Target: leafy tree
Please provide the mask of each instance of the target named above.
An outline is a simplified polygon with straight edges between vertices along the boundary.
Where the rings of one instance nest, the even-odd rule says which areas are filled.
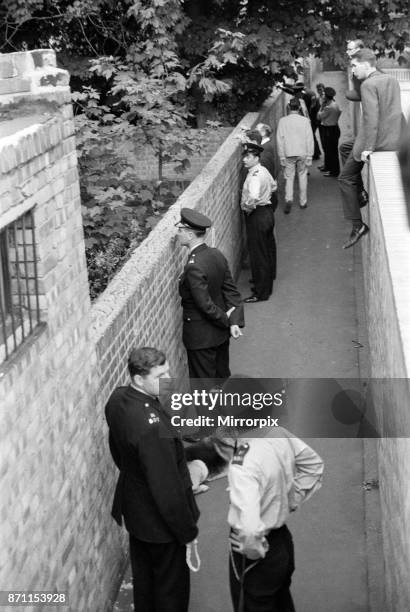
[[[255,91],[264,91],[272,85],[280,70],[292,63],[296,57],[312,53],[343,67],[345,60],[345,44],[347,39],[360,38],[379,53],[402,51],[408,41],[409,25],[409,6],[407,0],[348,0],[341,2],[337,0],[278,0],[271,2],[264,0],[210,0],[206,3],[200,0],[187,0],[186,9],[194,22],[194,33],[181,43],[187,63],[195,63],[190,73],[189,84],[198,87],[206,99],[216,101],[229,92],[239,99],[258,101]],[[203,53],[204,41],[209,41],[209,50]],[[195,46],[192,40],[199,38],[200,44]],[[255,76],[259,77],[259,88],[255,83]],[[209,31],[203,28],[205,23]],[[202,57],[198,56],[200,49]]]

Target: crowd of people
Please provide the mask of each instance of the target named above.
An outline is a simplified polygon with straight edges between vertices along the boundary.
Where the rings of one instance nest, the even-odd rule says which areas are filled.
[[[323,462],[314,450],[284,429],[277,426],[261,437],[253,437],[251,431],[240,434],[234,429],[215,433],[203,440],[182,440],[159,400],[161,380],[169,377],[169,366],[165,353],[155,348],[146,347],[132,350],[128,362],[130,382],[112,393],[106,407],[110,451],[119,472],[112,512],[114,518],[120,525],[124,522],[129,535],[135,609],[139,612],[187,612],[189,603],[189,568],[196,569],[191,558],[195,555],[199,512],[194,495],[212,471],[228,470],[229,500],[225,517],[230,527],[230,591],[235,612],[294,612],[290,588],[294,559],[292,538],[286,524],[289,514],[295,510],[321,486]],[[375,55],[360,41],[349,41],[347,50],[353,73],[353,89],[346,93],[349,99],[362,104],[362,122],[355,140],[339,144],[339,108],[335,100],[335,90],[319,82],[314,93],[298,83],[281,87],[290,95],[287,115],[279,120],[275,136],[271,126],[261,123],[253,130],[247,130],[243,138],[243,165],[246,171],[240,202],[247,237],[252,293],[243,300],[235,284],[226,259],[220,251],[206,245],[206,235],[213,221],[199,211],[183,208],[177,225],[179,244],[189,252],[179,283],[183,322],[183,341],[187,354],[190,379],[219,379],[222,385],[230,381],[229,354],[230,338],[240,339],[245,322],[243,305],[268,300],[272,293],[276,270],[275,212],[278,206],[277,189],[280,169],[285,181],[284,214],[289,214],[294,200],[293,183],[297,173],[299,188],[299,207],[304,210],[308,206],[307,185],[310,165],[322,155],[316,136],[317,130],[324,155],[323,176],[339,178],[345,218],[352,222],[351,233],[343,248],[350,248],[370,230],[361,219],[360,209],[364,202],[361,170],[372,151],[396,150],[401,130],[400,90],[396,80],[377,70]]]

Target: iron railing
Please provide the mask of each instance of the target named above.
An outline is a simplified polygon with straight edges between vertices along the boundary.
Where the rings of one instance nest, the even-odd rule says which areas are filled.
[[[40,306],[37,265],[34,221],[32,211],[29,211],[5,227],[0,232],[0,362],[7,361],[16,350],[34,331],[40,322]]]

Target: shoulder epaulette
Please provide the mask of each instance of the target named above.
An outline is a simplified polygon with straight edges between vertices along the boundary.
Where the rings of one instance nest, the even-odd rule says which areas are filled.
[[[244,459],[246,455],[249,450],[249,444],[247,443],[242,443],[236,448],[232,461],[232,465],[243,465]]]

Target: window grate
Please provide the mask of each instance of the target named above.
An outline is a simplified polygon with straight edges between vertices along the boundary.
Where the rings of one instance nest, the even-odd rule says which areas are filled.
[[[40,306],[34,222],[32,211],[29,211],[20,217],[0,231],[0,361],[7,361],[17,349],[35,329],[40,323]]]

